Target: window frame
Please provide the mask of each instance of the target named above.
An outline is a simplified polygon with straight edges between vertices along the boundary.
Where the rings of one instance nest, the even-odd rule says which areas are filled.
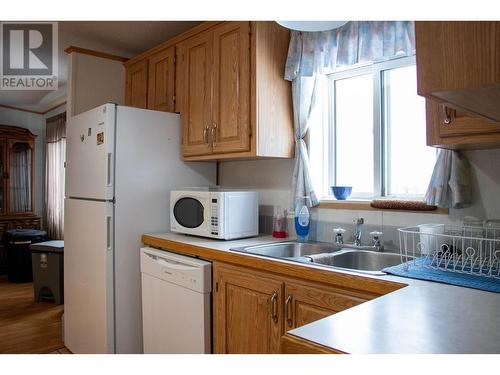
[[[324,130],[328,137],[327,143],[328,147],[327,155],[328,161],[326,168],[328,175],[323,180],[323,185],[326,181],[327,187],[336,185],[336,128],[335,81],[368,74],[372,74],[373,92],[373,154],[374,172],[373,179],[374,183],[373,190],[373,195],[361,194],[351,196],[352,200],[369,200],[380,197],[397,197],[397,195],[388,195],[387,190],[390,177],[388,171],[388,162],[390,157],[389,150],[387,146],[389,141],[387,129],[389,125],[384,110],[384,99],[386,91],[386,81],[384,76],[384,72],[390,70],[409,66],[416,65],[416,55],[401,57],[346,69],[332,73],[327,76],[327,92],[328,96],[327,117],[327,129]],[[408,196],[404,198],[422,198],[423,195]],[[328,192],[327,199],[331,197],[330,192]]]

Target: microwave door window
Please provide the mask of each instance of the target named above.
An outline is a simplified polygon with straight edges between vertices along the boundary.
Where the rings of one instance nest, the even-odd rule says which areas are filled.
[[[196,228],[203,224],[204,220],[204,208],[202,204],[197,199],[191,198],[181,198],[175,203],[174,210],[174,216],[177,222],[182,226],[186,228]]]

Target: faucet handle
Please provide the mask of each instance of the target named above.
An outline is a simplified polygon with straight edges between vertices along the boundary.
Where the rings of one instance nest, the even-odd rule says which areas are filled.
[[[334,228],[333,231],[335,234],[335,243],[339,244],[343,244],[343,234],[347,231],[343,228],[339,227],[338,228]]]
[[[380,248],[379,251],[380,251],[384,248],[381,246],[381,242],[380,239],[383,234],[383,232],[379,231],[373,231],[369,233],[371,235],[372,239],[373,246]]]

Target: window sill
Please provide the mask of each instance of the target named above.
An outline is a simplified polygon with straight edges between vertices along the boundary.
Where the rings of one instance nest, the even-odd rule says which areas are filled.
[[[445,208],[437,208],[436,210],[428,211],[405,210],[391,209],[383,209],[375,208],[370,205],[371,200],[337,200],[333,198],[326,197],[321,199],[319,206],[316,208],[327,209],[354,210],[358,210],[392,212],[420,213],[436,214],[449,215],[449,209]]]

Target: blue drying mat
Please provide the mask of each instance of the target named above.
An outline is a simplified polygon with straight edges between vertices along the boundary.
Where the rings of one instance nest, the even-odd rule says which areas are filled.
[[[492,292],[500,293],[500,279],[491,277],[477,276],[473,275],[423,267],[423,263],[428,261],[423,257],[399,265],[390,267],[383,269],[383,272],[397,276],[416,279],[432,281],[453,285],[472,288]]]

